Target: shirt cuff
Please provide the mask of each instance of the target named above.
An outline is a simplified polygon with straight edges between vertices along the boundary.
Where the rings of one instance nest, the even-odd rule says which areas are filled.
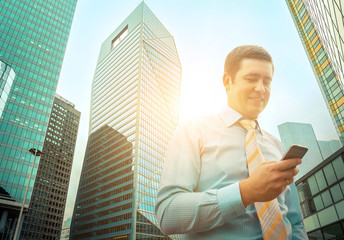
[[[239,216],[243,215],[246,211],[246,210],[242,202],[239,185],[239,181],[235,183],[230,185],[219,189],[217,197],[218,197],[218,201],[219,207],[226,221],[229,221]]]

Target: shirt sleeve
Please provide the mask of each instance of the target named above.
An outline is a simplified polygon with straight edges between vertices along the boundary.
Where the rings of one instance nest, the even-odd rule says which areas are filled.
[[[287,217],[291,224],[292,230],[292,239],[295,240],[303,240],[308,239],[308,237],[304,228],[303,221],[303,219],[299,202],[295,185],[294,183],[289,186],[291,190],[287,193],[286,198],[286,205],[288,206],[288,210]]]
[[[218,189],[212,189],[202,192],[196,192],[201,172],[201,159],[202,139],[201,130],[196,127],[184,125],[178,128],[173,136],[166,154],[163,172],[156,201],[155,212],[162,232],[168,235],[173,234],[178,234],[193,233],[211,230],[224,224],[228,221],[245,213],[245,209],[242,203],[238,182],[228,186]]]

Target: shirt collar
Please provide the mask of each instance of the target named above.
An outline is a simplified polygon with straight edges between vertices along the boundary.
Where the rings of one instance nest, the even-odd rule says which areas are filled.
[[[230,107],[229,106],[225,106],[220,110],[219,114],[222,120],[224,121],[225,125],[227,128],[232,126],[233,125],[239,120],[242,118],[244,118],[242,115]],[[260,133],[262,133],[261,129],[257,120],[256,118],[255,120],[257,123],[256,129],[260,131]]]

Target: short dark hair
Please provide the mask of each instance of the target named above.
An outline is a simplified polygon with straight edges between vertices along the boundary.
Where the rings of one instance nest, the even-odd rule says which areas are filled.
[[[271,55],[262,47],[254,45],[244,45],[234,48],[227,56],[225,62],[224,68],[224,72],[227,72],[234,81],[236,74],[240,67],[241,61],[244,59],[255,59],[264,60],[271,63],[272,65],[272,69],[274,69],[274,67]]]

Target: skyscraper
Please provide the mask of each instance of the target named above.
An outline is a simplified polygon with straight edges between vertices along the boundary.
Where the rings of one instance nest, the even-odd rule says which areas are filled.
[[[313,128],[311,124],[302,123],[286,122],[278,126],[280,137],[285,149],[287,149],[293,144],[298,144],[302,145],[307,146],[309,150],[303,158],[303,162],[299,167],[300,172],[295,176],[295,180],[300,178],[319,164],[329,156],[338,150],[341,146],[339,141],[318,141],[315,135]]]
[[[303,158],[303,162],[299,167],[300,172],[295,177],[296,180],[305,174],[316,166],[323,161],[322,153],[321,152],[313,129],[310,124],[298,123],[292,123],[288,122],[280,125],[278,127],[282,143],[283,143],[286,149],[288,149],[290,145],[294,144],[298,144],[302,145],[307,146],[309,150]]]
[[[298,191],[298,195],[304,219],[303,222],[309,239],[319,240],[328,239],[342,239],[344,236],[344,147],[342,147],[325,160],[319,164],[305,175],[295,182]]]
[[[286,0],[288,7],[290,11],[296,27],[301,39],[314,72],[318,83],[331,116],[342,145],[344,143],[344,54],[344,7],[343,2],[334,0],[324,1],[317,0],[313,1],[305,0]]]
[[[65,221],[64,222],[62,228],[60,239],[61,240],[69,240],[70,228],[71,221],[71,217],[70,217]]]
[[[30,201],[39,160],[28,151],[32,148],[41,150],[46,132],[64,54],[72,22],[77,0],[64,0],[48,1],[44,0],[26,1],[7,0],[0,2],[0,60],[11,66],[16,75],[12,85],[0,119],[0,185],[9,196],[0,200],[0,215],[4,217],[9,216],[7,210],[18,210],[21,206],[28,207]],[[30,173],[33,167],[31,182],[29,182]],[[25,193],[27,185],[29,190]]]
[[[25,217],[21,233],[21,237],[28,239],[38,239],[42,240],[47,239],[59,239],[61,232],[67,195],[77,135],[80,117],[80,112],[75,109],[73,104],[67,100],[56,94],[54,101],[42,150],[42,154],[38,168],[28,212]]]
[[[154,213],[155,198],[159,184],[163,161],[163,156],[170,138],[178,122],[178,115],[181,79],[181,67],[173,37],[143,1],[104,42],[100,51],[92,87],[89,136],[74,212],[71,228],[71,239],[163,239],[168,238],[159,231]]]
[[[328,141],[318,141],[319,146],[322,154],[323,158],[326,159],[339,149],[341,147],[341,143],[337,140],[332,140]]]
[[[344,80],[344,17],[343,18],[344,11],[344,7],[343,2],[332,0],[325,1],[319,0],[303,0],[303,1],[322,42],[337,75],[343,84]]]

